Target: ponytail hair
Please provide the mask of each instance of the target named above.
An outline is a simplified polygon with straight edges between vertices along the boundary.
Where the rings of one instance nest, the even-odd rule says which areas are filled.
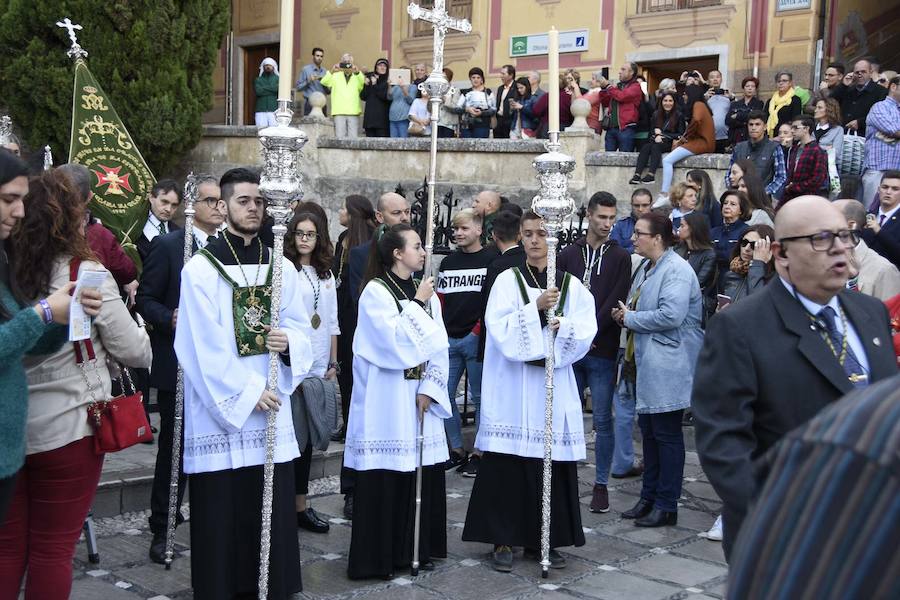
[[[394,263],[393,251],[405,249],[407,241],[404,232],[415,231],[409,224],[400,223],[392,226],[380,226],[376,231],[372,239],[366,271],[359,292],[361,292],[372,279],[382,276],[391,269]]]

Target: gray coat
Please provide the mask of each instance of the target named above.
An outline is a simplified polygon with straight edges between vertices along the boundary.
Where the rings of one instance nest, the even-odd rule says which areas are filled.
[[[669,248],[648,273],[642,266],[633,282],[629,299],[641,288],[636,310],[626,312],[624,326],[635,333],[635,358],[637,370],[636,387],[636,408],[639,415],[670,412],[689,407],[695,366],[703,339],[701,326],[703,301],[697,277],[688,263]]]

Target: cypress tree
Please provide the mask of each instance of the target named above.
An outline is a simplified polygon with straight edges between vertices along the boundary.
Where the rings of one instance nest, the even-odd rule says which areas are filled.
[[[67,32],[55,24],[66,16],[84,28],[77,32],[79,42],[88,52],[87,63],[125,124],[154,173],[165,173],[182,155],[196,144],[202,134],[201,115],[212,107],[213,77],[217,54],[230,25],[230,0],[0,0],[0,86],[3,103],[29,146],[36,147],[49,143],[57,157],[67,157],[72,115],[73,61],[65,55],[70,45]]]

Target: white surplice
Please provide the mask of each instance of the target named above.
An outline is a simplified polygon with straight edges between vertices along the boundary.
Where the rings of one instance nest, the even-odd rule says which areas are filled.
[[[306,265],[301,267],[305,273],[297,271],[297,279],[303,302],[310,320],[315,311],[319,316],[321,322],[317,329],[310,328],[310,339],[313,355],[313,362],[309,372],[309,376],[322,377],[326,374],[331,355],[331,344],[332,336],[340,335],[338,320],[337,294],[334,276],[329,272],[327,279],[319,279],[314,267]],[[316,307],[316,288],[319,292],[318,303]]]
[[[344,466],[357,470],[385,469],[408,472],[416,469],[416,439],[418,427],[416,394],[428,395],[433,401],[425,415],[424,427],[423,466],[445,462],[449,457],[443,420],[451,416],[447,387],[449,360],[447,334],[443,324],[440,302],[434,294],[430,300],[432,318],[417,303],[404,299],[400,300],[401,313],[391,292],[381,283],[372,281],[367,284],[360,297],[358,323],[353,342],[353,374],[354,382],[349,412],[344,459]],[[404,379],[404,370],[428,362],[420,380]]]
[[[204,256],[195,255],[182,271],[179,311],[174,347],[184,374],[184,473],[203,473],[259,465],[265,462],[266,413],[255,408],[266,386],[269,353],[239,358],[236,345],[232,301],[233,287],[225,281]],[[278,395],[282,403],[276,419],[275,463],[284,463],[299,456],[290,409],[290,395],[308,373],[313,360],[309,338],[310,324],[297,281],[298,271],[287,259],[283,259],[283,278],[279,329],[288,335],[290,367],[279,358]],[[221,265],[235,282],[263,285],[267,274],[267,264],[260,269],[253,264],[242,267],[235,265]]]
[[[479,450],[535,458],[542,458],[545,420],[545,368],[524,363],[546,358],[546,330],[542,329],[536,301],[542,290],[525,286],[530,302],[525,305],[514,271],[510,268],[499,275],[491,290],[485,318],[488,333],[483,370],[479,429],[475,445]],[[572,276],[555,342],[555,353],[552,460],[569,461],[585,459],[585,444],[582,409],[572,365],[586,355],[597,332],[594,298],[576,278]]]

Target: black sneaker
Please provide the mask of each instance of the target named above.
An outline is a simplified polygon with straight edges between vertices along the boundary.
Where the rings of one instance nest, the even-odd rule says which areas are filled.
[[[649,174],[644,176],[641,180],[641,182],[646,183],[651,183],[655,182],[655,177],[653,174]]]
[[[641,182],[641,176],[637,173],[636,172],[630,180],[629,179],[629,184],[633,185],[638,184]]]
[[[444,463],[444,467],[446,471],[454,469],[459,469],[465,466],[468,460],[468,459],[464,451],[462,454],[455,451],[450,451],[450,458]]]
[[[492,554],[492,563],[494,569],[500,572],[511,572],[513,560],[512,550],[510,546],[500,545],[501,546],[496,546]]]
[[[457,470],[463,477],[474,478],[477,476],[480,460],[480,456],[473,454],[469,456],[467,463]]]

